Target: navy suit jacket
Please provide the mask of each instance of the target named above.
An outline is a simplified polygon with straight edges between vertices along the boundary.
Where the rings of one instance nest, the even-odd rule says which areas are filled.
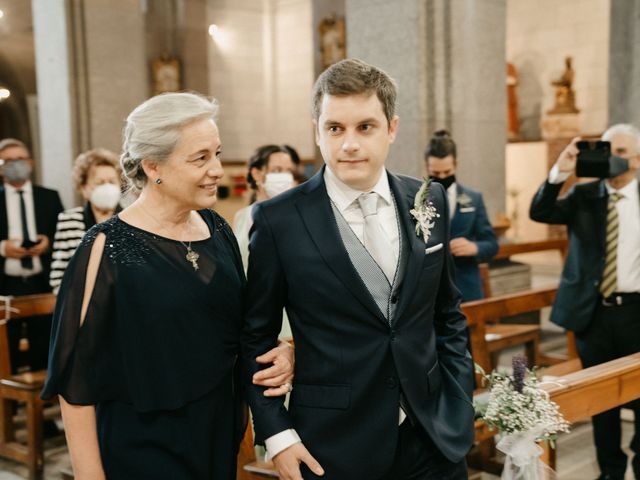
[[[473,366],[467,347],[466,321],[460,309],[460,295],[453,282],[453,265],[449,250],[449,219],[446,195],[441,185],[432,185],[431,197],[440,217],[436,220],[427,243],[415,234],[415,223],[409,213],[421,183],[417,179],[389,174],[389,183],[398,207],[400,225],[408,242],[409,253],[404,277],[396,298],[397,308],[392,326],[387,322],[351,262],[338,230],[321,171],[306,183],[255,207],[248,273],[247,308],[243,338],[243,359],[246,366],[246,385],[258,443],[286,429],[295,428],[305,445],[325,469],[324,480],[343,480],[349,478],[379,478],[391,467],[398,437],[398,415],[401,389],[414,416],[444,455],[452,461],[460,461],[471,447],[474,437],[472,396]],[[284,306],[287,310],[296,347],[295,382],[287,412],[281,398],[268,398],[263,395],[264,388],[251,384],[251,376],[262,367],[253,359],[276,345]],[[303,478],[321,478],[316,476],[303,466]]]
[[[562,184],[552,184],[545,182],[540,188],[533,199],[530,210],[530,217],[535,221],[552,224],[567,224],[569,236],[569,250],[561,278],[555,302],[550,317],[551,321],[567,329],[577,332],[585,330],[589,325],[600,297],[599,286],[604,269],[606,248],[605,240],[608,193],[603,179],[588,183],[576,184],[565,197],[558,199]]]
[[[463,301],[468,301],[480,299],[484,296],[478,263],[490,260],[498,251],[499,246],[495,232],[489,220],[481,193],[457,183],[457,195],[456,210],[451,223],[451,239],[463,237],[476,243],[478,247],[478,254],[473,257],[454,257],[456,277],[455,283],[461,292]],[[461,197],[466,197],[466,201],[460,201]]]

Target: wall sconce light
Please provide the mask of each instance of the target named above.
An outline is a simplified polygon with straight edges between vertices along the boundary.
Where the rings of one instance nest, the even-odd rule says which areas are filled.
[[[0,102],[10,97],[11,93],[10,90],[9,90],[5,88],[0,88]]]
[[[213,40],[218,35],[219,31],[219,27],[215,24],[211,24],[208,28],[208,33],[211,37]]]
[[[0,19],[4,17],[4,13],[0,8]]]

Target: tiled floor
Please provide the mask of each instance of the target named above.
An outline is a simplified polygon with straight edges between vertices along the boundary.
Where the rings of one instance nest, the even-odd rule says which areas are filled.
[[[57,480],[61,479],[60,472],[63,468],[67,470],[70,466],[70,462],[64,438],[62,435],[55,438],[45,440],[45,463],[44,480]],[[0,459],[0,480],[21,480],[27,478],[27,470],[24,466],[12,461]]]
[[[585,422],[572,426],[572,433],[561,436],[558,441],[557,480],[592,480],[597,478],[599,471],[595,458],[595,452],[592,439],[592,431],[590,422]],[[628,447],[633,433],[633,421],[623,421],[623,440],[624,450],[630,458],[631,453]],[[483,473],[482,480],[496,480],[500,477]],[[630,465],[624,480],[634,480]]]

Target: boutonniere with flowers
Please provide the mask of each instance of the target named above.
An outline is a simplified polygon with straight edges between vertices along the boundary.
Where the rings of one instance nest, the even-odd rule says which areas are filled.
[[[430,196],[430,179],[425,179],[417,193],[414,200],[414,208],[410,212],[416,221],[416,235],[422,235],[426,244],[431,233],[431,229],[435,226],[435,218],[440,217],[440,216],[432,202]]]
[[[466,208],[471,207],[473,206],[473,202],[471,198],[466,193],[462,193],[458,195],[456,200],[458,204],[459,204],[461,208]]]

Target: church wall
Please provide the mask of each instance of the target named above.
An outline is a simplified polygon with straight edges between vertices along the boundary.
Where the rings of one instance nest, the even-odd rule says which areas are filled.
[[[209,90],[220,102],[221,108],[219,120],[225,160],[247,160],[257,146],[267,143],[290,143],[297,148],[303,157],[313,156],[313,140],[308,101],[313,79],[310,0],[226,0],[210,3],[208,10],[209,21],[219,26],[219,36],[209,43]]]
[[[274,96],[271,105],[277,113],[277,121],[273,123],[272,118],[267,118],[267,124],[271,129],[270,134],[273,142],[290,144],[297,149],[302,158],[312,158],[314,154],[314,140],[310,108],[310,94],[315,79],[313,71],[313,57],[311,3],[307,0],[277,0],[276,7],[274,37],[274,61],[276,79]]]
[[[505,179],[507,187],[506,196],[506,213],[511,222],[511,227],[505,234],[511,240],[517,242],[541,240],[548,237],[548,225],[532,221],[529,217],[529,209],[531,201],[539,187],[546,178],[548,170],[547,160],[548,152],[547,142],[538,142],[525,142],[509,143],[506,148]]]
[[[507,0],[507,60],[517,67],[519,78],[517,93],[522,137],[526,139],[540,139],[540,114],[553,107],[554,100],[554,89],[551,85],[551,81],[560,77],[564,69],[564,58],[572,55],[575,74],[576,107],[581,110],[581,131],[586,134],[599,134],[606,129],[607,123],[609,44],[609,34],[610,0],[535,0]]]
[[[209,93],[220,101],[219,125],[224,159],[247,159],[255,147],[267,139],[264,123],[265,100],[267,95],[264,79],[264,57],[262,45],[265,39],[263,20],[263,0],[223,0],[209,3],[208,13],[209,23],[218,25],[219,31],[213,40],[209,39]]]

